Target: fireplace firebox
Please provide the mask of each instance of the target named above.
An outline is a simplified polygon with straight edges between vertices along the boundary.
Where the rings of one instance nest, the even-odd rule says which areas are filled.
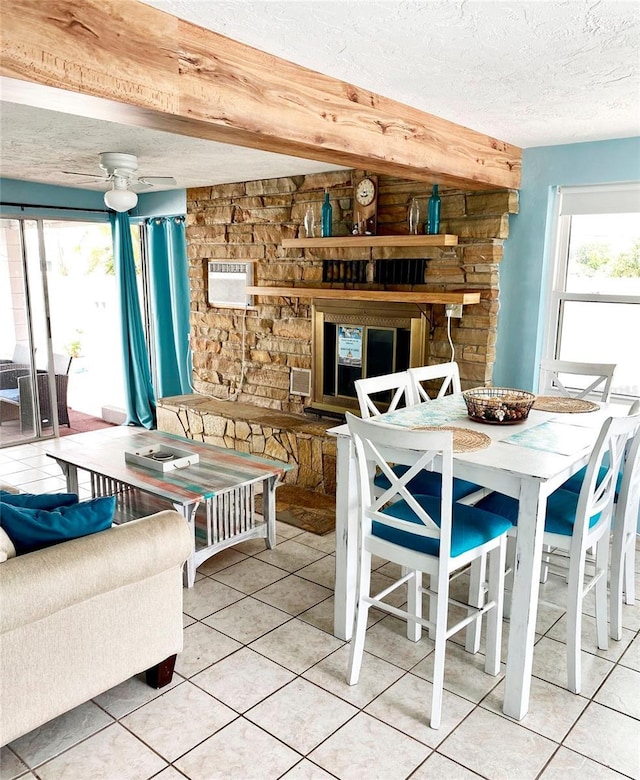
[[[401,371],[414,366],[425,365],[427,356],[429,327],[427,320],[415,304],[401,303],[377,303],[354,301],[315,300],[312,310],[313,324],[312,357],[313,366],[311,407],[315,409],[337,412],[359,409],[354,383],[357,379]]]

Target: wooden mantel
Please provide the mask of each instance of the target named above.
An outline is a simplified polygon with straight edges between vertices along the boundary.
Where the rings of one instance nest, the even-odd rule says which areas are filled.
[[[458,246],[458,237],[450,234],[428,235],[400,235],[350,236],[341,236],[321,238],[310,238],[282,239],[282,248],[340,248],[363,247],[423,247],[428,246],[433,247]]]
[[[467,189],[520,188],[521,149],[360,88],[291,63],[132,0],[13,0],[3,3],[0,71],[3,100],[185,135],[332,163],[394,176]]]
[[[247,294],[271,297],[280,297],[341,300],[348,301],[382,301],[402,303],[448,304],[472,304],[479,303],[481,295],[478,291],[428,292],[352,289],[293,287],[247,286]]]

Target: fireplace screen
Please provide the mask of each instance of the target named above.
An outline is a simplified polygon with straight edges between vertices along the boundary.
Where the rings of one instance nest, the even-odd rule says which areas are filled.
[[[425,333],[424,320],[416,306],[409,304],[374,305],[351,301],[346,304],[329,301],[316,301],[314,307],[314,326],[313,357],[314,365],[312,405],[317,408],[338,411],[358,408],[354,382],[358,379],[406,370],[409,366],[425,364]]]

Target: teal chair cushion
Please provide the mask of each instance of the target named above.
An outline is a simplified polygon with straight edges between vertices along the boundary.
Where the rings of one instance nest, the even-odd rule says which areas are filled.
[[[568,490],[575,493],[579,493],[581,489],[587,470],[586,466],[563,483],[560,489],[564,490]],[[621,470],[618,474],[616,485],[616,501],[620,490],[623,475]],[[607,466],[600,466],[598,485],[605,476],[607,472]]]
[[[441,497],[442,482],[442,475],[438,472],[426,471],[422,471],[408,483],[408,488],[412,494],[432,496],[439,498]],[[478,484],[454,477],[453,482],[453,499],[456,501],[482,488]],[[387,489],[390,485],[388,478],[383,474],[378,474],[374,480],[374,484],[381,489]],[[400,476],[408,470],[410,466],[402,465],[397,465],[393,467],[393,472]]]
[[[550,495],[547,501],[545,524],[545,532],[568,536],[572,536],[579,495],[570,491],[559,489]],[[519,502],[515,499],[496,492],[480,500],[476,507],[500,515],[509,520],[513,525],[517,525]],[[590,518],[589,527],[594,527],[600,516],[599,512]]]
[[[511,526],[510,522],[502,516],[478,509],[474,506],[453,504],[451,543],[451,557],[455,557],[465,552],[481,545],[507,532]],[[372,534],[377,537],[412,550],[438,557],[440,545],[439,539],[417,536],[409,532],[391,528],[375,520],[372,524]],[[403,499],[383,509],[383,513],[422,526],[422,522]],[[439,527],[441,519],[441,501],[437,497],[426,495],[414,495],[420,505],[432,518]]]

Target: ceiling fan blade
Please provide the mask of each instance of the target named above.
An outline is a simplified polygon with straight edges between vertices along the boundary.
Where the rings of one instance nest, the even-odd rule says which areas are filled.
[[[153,186],[139,179],[136,179],[129,182],[128,188],[135,192],[145,191],[151,188]]]
[[[172,177],[165,177],[146,176],[142,177],[138,177],[138,181],[146,185],[151,186],[170,185],[174,185],[178,182]]]
[[[61,171],[62,174],[67,175],[81,176],[97,181],[108,181],[109,177],[104,176],[93,173],[82,172],[72,171]]]

